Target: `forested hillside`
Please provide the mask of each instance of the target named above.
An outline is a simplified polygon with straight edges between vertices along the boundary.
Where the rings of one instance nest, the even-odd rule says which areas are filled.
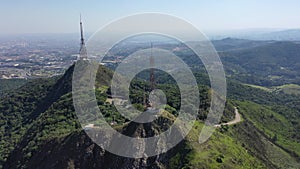
[[[299,98],[279,93],[270,94],[265,91],[229,81],[229,97],[223,118],[224,122],[232,120],[234,116],[233,107],[237,107],[243,118],[242,122],[231,126],[221,126],[205,144],[198,144],[198,139],[209,104],[209,88],[203,84],[199,84],[201,100],[201,105],[197,122],[187,137],[178,145],[163,155],[141,159],[133,159],[116,156],[104,150],[89,139],[79,124],[72,103],[71,84],[73,65],[63,76],[55,78],[34,80],[6,95],[0,102],[1,131],[1,165],[5,168],[109,168],[126,168],[134,166],[138,168],[145,168],[149,167],[156,168],[211,168],[215,167],[220,168],[296,168],[299,164],[299,138],[297,134],[299,130],[299,107],[294,103],[299,102]],[[109,89],[107,83],[112,76],[112,71],[100,65],[97,78],[96,91],[99,108],[105,112],[104,116],[108,122],[115,122],[115,129],[130,136],[140,135],[145,131],[152,133],[159,132],[163,127],[167,127],[173,123],[173,118],[177,115],[178,104],[176,100],[178,90],[175,85],[161,78],[158,87],[165,91],[168,98],[168,106],[164,114],[157,120],[149,124],[151,128],[130,122],[123,118],[107,100]],[[142,80],[137,79],[133,84],[131,98],[137,102],[142,96],[141,90],[150,90],[149,85]],[[285,106],[290,104],[295,106]]]

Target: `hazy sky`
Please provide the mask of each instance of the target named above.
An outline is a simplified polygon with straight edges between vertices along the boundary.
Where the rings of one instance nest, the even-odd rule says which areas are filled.
[[[79,12],[83,15],[84,26],[87,32],[93,32],[105,24],[111,21],[130,14],[145,12],[160,12],[177,16],[181,18],[185,19],[204,31],[211,30],[245,29],[258,28],[300,28],[300,0],[104,0],[17,0],[0,0],[0,17],[1,21],[0,34],[31,33],[64,33],[69,32],[71,33],[78,32],[78,28]]]

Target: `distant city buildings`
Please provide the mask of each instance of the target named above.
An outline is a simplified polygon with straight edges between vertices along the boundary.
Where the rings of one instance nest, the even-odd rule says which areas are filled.
[[[65,69],[67,68],[77,60],[78,55],[76,51],[76,46],[75,41],[64,40],[60,39],[54,40],[37,40],[28,38],[28,40],[18,39],[9,40],[0,42],[0,79],[14,79],[16,78],[23,79],[54,76],[64,73]]]

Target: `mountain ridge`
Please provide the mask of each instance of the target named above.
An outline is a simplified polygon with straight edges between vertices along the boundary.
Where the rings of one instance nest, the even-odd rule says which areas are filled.
[[[220,167],[227,168],[278,168],[281,166],[288,166],[288,164],[276,162],[278,161],[266,152],[270,151],[279,152],[283,151],[288,159],[298,159],[298,157],[292,157],[287,153],[276,146],[273,148],[268,146],[268,150],[260,151],[260,148],[253,148],[253,143],[249,142],[247,138],[257,135],[257,140],[270,140],[270,136],[262,135],[258,135],[257,132],[247,129],[250,126],[262,132],[258,125],[248,124],[247,120],[253,116],[247,116],[248,112],[244,110],[239,110],[247,121],[231,126],[221,126],[206,143],[202,144],[197,143],[199,134],[203,125],[201,120],[196,121],[195,125],[187,137],[180,143],[168,152],[157,157],[153,157],[141,159],[133,159],[116,156],[104,150],[91,141],[84,132],[76,119],[76,115],[72,104],[71,83],[72,72],[73,68],[71,67],[62,78],[54,79],[48,79],[52,82],[45,86],[44,91],[43,98],[47,98],[47,93],[56,98],[47,103],[44,111],[30,111],[33,112],[41,112],[38,116],[34,115],[30,124],[25,121],[23,134],[18,136],[20,141],[17,141],[13,144],[14,148],[10,152],[8,158],[4,163],[3,168],[97,168],[101,167],[116,168],[129,168],[133,167],[138,168],[197,168],[201,166],[204,168]],[[111,78],[112,72],[100,65],[99,73],[107,72],[105,76],[97,76],[98,80],[97,88],[101,88],[101,84],[107,84],[107,78]],[[106,101],[107,94],[101,90],[97,95],[100,107],[110,111],[114,111]],[[132,125],[126,129],[120,123],[118,130],[127,130],[132,134],[138,132],[134,135],[142,136],[142,133],[147,133],[148,129],[142,127],[141,130],[132,129]],[[33,87],[36,82],[32,82],[19,91],[25,90],[38,92],[42,89]],[[234,100],[229,100],[229,103],[238,107],[241,103]],[[36,101],[39,105],[47,99],[37,99]],[[273,118],[277,119],[277,112],[272,112],[276,115],[274,117],[268,116],[268,118]],[[52,89],[57,89],[57,93],[51,93]],[[24,95],[25,100],[30,98],[30,96]],[[238,130],[243,126],[247,130]],[[41,88],[42,83],[37,83]],[[161,122],[157,126],[163,126]],[[257,88],[252,90],[260,91]],[[259,92],[257,97],[261,97]],[[243,138],[240,142],[238,138]],[[257,122],[257,119],[251,119]],[[108,115],[107,118],[112,118]]]

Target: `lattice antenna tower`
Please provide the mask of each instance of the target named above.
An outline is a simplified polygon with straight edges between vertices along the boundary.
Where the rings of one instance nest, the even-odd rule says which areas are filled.
[[[151,48],[150,63],[150,68],[151,66],[150,73],[150,83],[151,91],[155,89],[155,78],[154,71],[155,73],[154,66],[155,62],[154,64],[153,50],[152,52],[153,48],[153,43],[151,43]]]

